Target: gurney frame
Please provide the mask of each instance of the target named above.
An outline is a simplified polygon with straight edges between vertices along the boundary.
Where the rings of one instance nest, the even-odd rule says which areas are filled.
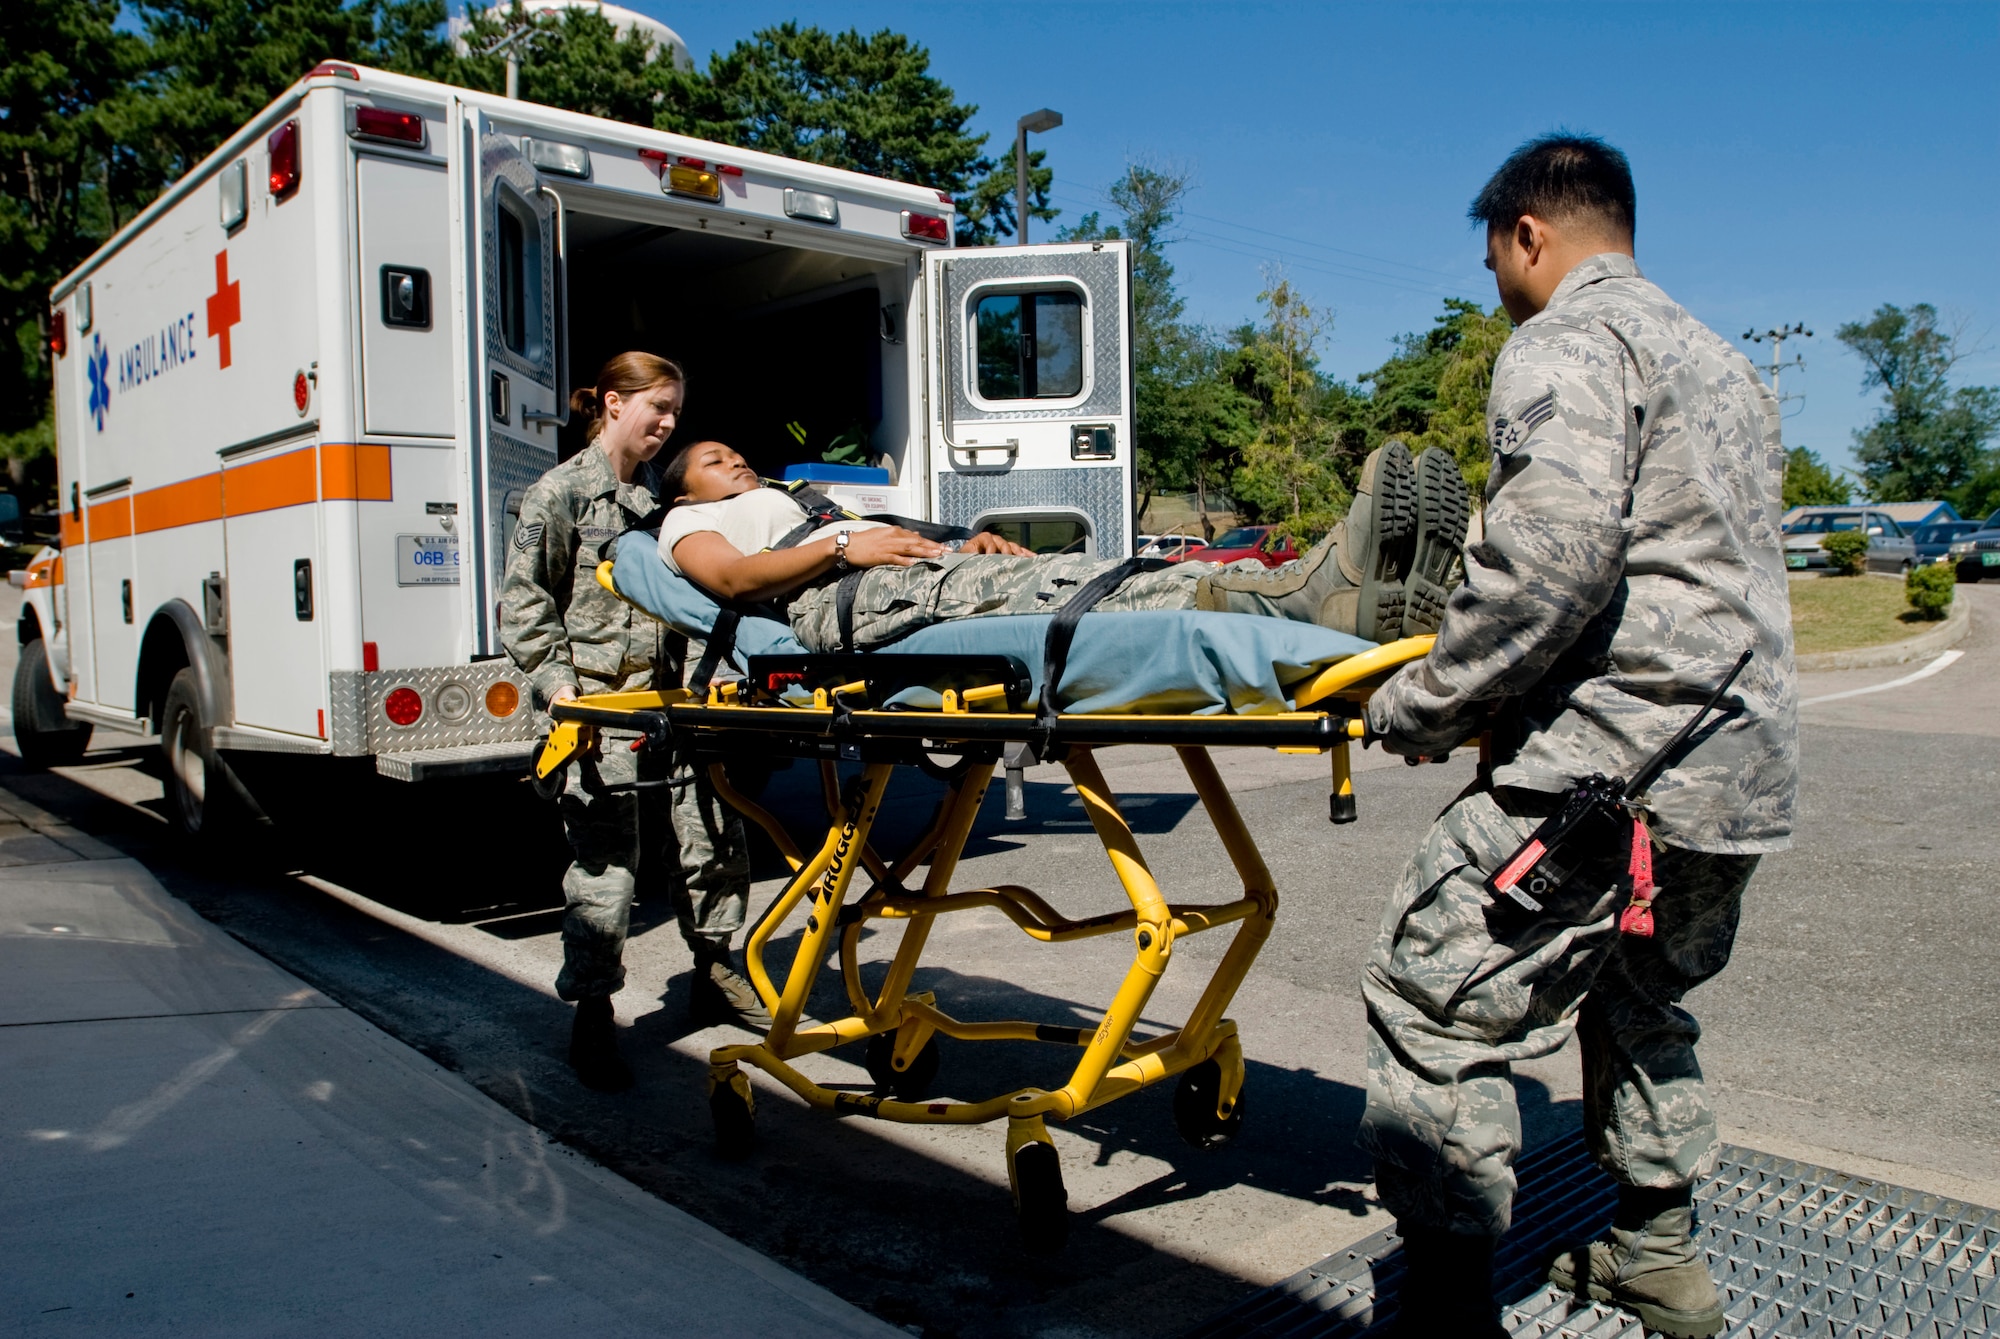
[[[1336,665],[1296,689],[1294,712],[1237,716],[1061,716],[1052,724],[1023,709],[1027,671],[1005,656],[954,659],[938,710],[886,709],[897,685],[924,679],[923,656],[753,657],[748,679],[715,689],[700,703],[683,691],[590,696],[554,705],[555,728],[534,765],[545,782],[607,727],[640,732],[646,746],[688,750],[707,765],[717,794],[766,831],[793,871],[788,883],[754,926],[745,945],[746,971],[774,1021],[760,1042],[715,1047],[710,1056],[709,1101],[721,1152],[741,1157],[754,1143],[755,1096],[743,1066],[759,1069],[813,1106],[831,1112],[913,1124],[971,1125],[1006,1120],[1006,1162],[1023,1240],[1032,1251],[1058,1250],[1068,1235],[1066,1196],[1047,1120],[1065,1121],[1168,1078],[1179,1078],[1172,1111],[1179,1134],[1198,1147],[1225,1143],[1241,1124],[1244,1060],[1236,1022],[1224,1015],[1274,925],[1279,893],[1207,749],[1213,745],[1256,745],[1331,756],[1333,821],[1355,817],[1347,745],[1361,734],[1355,708],[1394,669],[1429,650],[1431,637],[1394,642]],[[1062,943],[1120,933],[1133,935],[1133,961],[1096,1027],[1029,1021],[964,1021],[940,1009],[933,993],[909,989],[937,916],[995,910],[1039,942]],[[1035,739],[1043,758],[1061,758],[1131,908],[1072,920],[1027,887],[1007,885],[953,892],[951,882],[1006,741]],[[1095,757],[1096,749],[1123,742],[1173,746],[1243,886],[1239,898],[1216,904],[1171,903],[1160,887]],[[1027,1087],[979,1101],[924,1101],[937,1072],[939,1035],[962,1041],[1039,1041],[1082,1050],[1068,1082],[1055,1089]],[[774,816],[729,783],[722,757],[760,754],[819,759],[830,824],[817,850],[807,855]],[[1140,1038],[1133,1033],[1180,940],[1233,924],[1238,930],[1184,1023],[1162,1034]],[[892,864],[869,842],[892,773],[913,764],[949,782],[930,830]],[[827,1087],[800,1072],[794,1060],[862,1041],[875,1094]],[[903,934],[878,990],[868,991],[858,960],[861,932],[870,922],[902,922]],[[836,949],[850,1014],[829,1022],[810,1022],[804,1012],[814,984]],[[805,935],[779,982],[764,959],[772,937],[803,914]],[[862,764],[843,786],[836,770],[841,760]],[[870,875],[865,893],[851,898],[857,868]],[[920,888],[903,881],[927,863]]]

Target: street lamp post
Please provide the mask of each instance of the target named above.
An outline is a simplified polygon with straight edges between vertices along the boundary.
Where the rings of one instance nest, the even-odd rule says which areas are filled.
[[[1027,137],[1030,132],[1041,133],[1063,125],[1063,116],[1058,112],[1044,108],[1024,116],[1018,121],[1015,151],[1017,178],[1017,244],[1027,245],[1030,209]]]

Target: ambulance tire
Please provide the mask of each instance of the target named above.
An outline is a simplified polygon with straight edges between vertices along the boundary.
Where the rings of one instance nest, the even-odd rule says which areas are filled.
[[[82,759],[92,735],[91,725],[69,723],[51,677],[45,641],[39,638],[22,645],[12,688],[11,708],[15,741],[23,761],[33,767],[44,768],[72,765]]]
[[[242,828],[250,815],[236,794],[236,788],[210,743],[210,725],[204,718],[198,683],[193,669],[183,668],[171,680],[160,715],[160,742],[166,768],[167,806],[171,823],[183,838],[206,846]]]

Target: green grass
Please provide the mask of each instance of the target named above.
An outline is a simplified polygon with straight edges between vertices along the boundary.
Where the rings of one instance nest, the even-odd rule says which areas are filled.
[[[1935,625],[1909,606],[1902,581],[1858,576],[1794,580],[1789,583],[1796,652],[1804,654],[1875,646],[1910,638]]]

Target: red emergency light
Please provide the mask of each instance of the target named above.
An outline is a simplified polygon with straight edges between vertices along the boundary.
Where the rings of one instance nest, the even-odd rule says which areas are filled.
[[[393,143],[402,143],[423,146],[425,142],[425,119],[419,114],[393,111],[385,108],[357,105],[352,108],[353,119],[351,133],[354,137]]]
[[[67,313],[59,310],[52,313],[48,342],[53,355],[59,358],[66,354],[67,346]]]
[[[356,80],[360,78],[359,70],[353,66],[333,61],[322,61],[313,67],[305,77],[309,79],[324,76],[332,76]]]
[[[951,239],[950,225],[944,218],[905,210],[901,216],[903,235],[908,238],[948,243]]]
[[[298,119],[283,122],[267,139],[269,193],[282,200],[296,192],[301,182],[301,162]]]

